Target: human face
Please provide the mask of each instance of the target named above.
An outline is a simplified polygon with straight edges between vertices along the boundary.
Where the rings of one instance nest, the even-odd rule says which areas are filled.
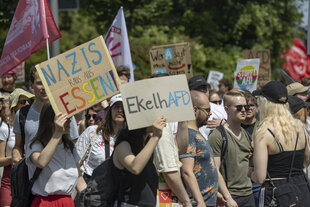
[[[90,109],[89,108],[88,114],[85,115],[87,123],[88,126],[95,125],[95,121],[96,115],[97,114],[94,110]]]
[[[3,88],[8,91],[13,91],[15,87],[15,82],[14,78],[12,74],[6,74],[2,76],[1,81],[2,79]]]
[[[307,100],[309,96],[308,97],[308,92],[306,91],[302,93],[298,93],[294,95],[296,96],[304,101],[308,101]]]
[[[113,122],[118,123],[116,124],[120,124],[124,122],[125,120],[123,106],[122,102],[117,102],[112,106],[111,113]]]
[[[219,86],[219,92],[222,94],[226,93],[228,90],[228,89],[224,84],[220,83]]]
[[[222,101],[217,93],[213,93],[210,97],[210,102],[218,105],[221,105]]]
[[[207,124],[207,122],[212,113],[211,112],[210,104],[208,98],[206,97],[201,97],[204,99],[200,102],[205,104],[201,105],[202,106],[194,106],[197,127],[199,128]]]
[[[24,106],[29,105],[32,103],[32,100],[27,97],[23,95],[20,95],[19,98],[18,102],[15,108],[16,111],[20,109],[20,108]]]
[[[230,98],[229,105],[227,106],[225,106],[225,111],[226,109],[228,119],[234,121],[241,122],[245,120],[247,115],[246,110],[244,106],[248,106],[244,97],[240,96],[233,96]],[[238,109],[241,104],[243,106],[241,107],[240,108],[240,112],[239,109]]]
[[[250,119],[251,118],[253,118],[256,114],[258,112],[257,107],[254,101],[250,100],[248,103],[249,107],[250,106],[249,110],[246,111],[246,117]]]
[[[121,83],[122,84],[130,82],[129,81],[126,75],[122,75],[120,76],[119,76]]]
[[[43,85],[41,81],[37,72],[36,72],[34,77],[34,83],[30,82],[30,85],[33,90],[34,94],[36,98],[36,101],[39,101],[44,103],[44,102],[48,101],[48,97],[46,93]]]

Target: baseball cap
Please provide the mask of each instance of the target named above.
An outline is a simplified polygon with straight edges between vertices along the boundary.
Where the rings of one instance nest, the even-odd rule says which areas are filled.
[[[118,95],[114,95],[111,99],[110,101],[110,105],[108,106],[112,107],[116,102],[122,102],[122,99],[121,94],[116,94]]]
[[[30,99],[36,97],[33,94],[20,88],[16,88],[9,96],[9,99],[10,109],[14,108],[18,103],[19,98],[22,94],[23,95]]]
[[[203,78],[205,77],[199,76],[195,76],[191,78],[188,81],[189,89],[192,90],[197,88],[201,86],[206,86],[208,85],[205,79]]]
[[[286,89],[287,87],[288,95],[291,96],[292,96],[298,93],[303,93],[308,91],[308,87],[304,86],[300,83],[299,82],[296,82],[292,83],[288,85],[287,85]]]
[[[288,95],[287,90],[284,84],[278,81],[271,81],[264,85],[260,91],[256,91],[256,94],[264,97],[268,100],[274,103],[278,103],[283,104],[287,103],[288,99]]]
[[[305,107],[310,107],[310,103],[308,102],[306,102],[299,98],[295,96],[289,96],[288,99],[289,106],[292,113],[294,114],[296,113],[301,109]]]

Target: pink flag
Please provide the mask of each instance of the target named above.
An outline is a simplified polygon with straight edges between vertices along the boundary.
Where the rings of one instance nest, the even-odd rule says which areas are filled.
[[[121,7],[118,12],[111,26],[108,31],[107,35],[105,37],[105,42],[110,53],[110,54],[115,66],[123,65],[129,67],[130,69],[131,76],[129,81],[132,82],[134,81],[134,78],[132,62],[130,48],[129,44],[127,31],[126,24],[123,11],[123,7]]]
[[[51,11],[47,0],[20,0],[15,11],[14,15],[5,43],[1,57],[0,62],[0,78],[5,72],[9,71],[31,56],[30,55],[40,50],[46,46],[46,38],[48,38],[50,44],[51,43],[61,37],[60,32],[56,25]]]

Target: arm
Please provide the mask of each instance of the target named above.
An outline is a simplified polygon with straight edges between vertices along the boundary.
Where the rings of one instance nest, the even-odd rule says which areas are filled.
[[[79,174],[77,182],[76,189],[79,195],[84,189],[86,189],[87,185],[82,175],[81,176],[81,172],[79,168],[79,164],[77,162],[77,166],[78,174]]]
[[[55,122],[55,130],[52,136],[52,137],[48,143],[41,152],[33,152],[30,157],[33,164],[37,167],[42,168],[46,167],[52,158],[56,149],[56,148],[60,141],[64,131],[64,125],[68,119],[67,115],[60,113],[55,116],[54,124]]]
[[[115,159],[124,167],[132,173],[136,175],[140,174],[148,162],[153,153],[154,150],[162,134],[162,130],[166,125],[166,120],[162,115],[161,117],[155,120],[153,124],[153,135],[149,140],[142,150],[141,150],[137,156],[133,155],[131,148],[128,142],[126,141],[121,142],[116,148],[115,151]]]
[[[193,172],[194,164],[194,158],[192,157],[185,157],[187,158],[182,158],[181,161],[183,163],[182,170],[182,176],[184,180],[186,185],[191,193],[193,197],[197,203],[197,206],[205,206],[204,200],[200,191],[198,183],[196,178]]]
[[[227,206],[231,206],[236,207],[238,206],[236,202],[233,199],[227,188],[225,181],[222,175],[221,174],[220,169],[219,171],[221,164],[221,158],[219,157],[214,157],[214,158],[218,173],[219,191],[223,196],[226,201],[227,201]]]
[[[3,167],[7,166],[11,164],[12,164],[12,156],[6,157],[5,156],[6,141],[0,140],[0,166]]]
[[[304,163],[304,167],[308,168],[307,167],[309,166],[310,162],[310,149],[309,140],[309,136],[304,129],[304,133],[306,137],[306,142],[305,146],[306,144],[305,150]]]
[[[178,122],[177,134],[176,135],[176,140],[178,147],[179,151],[179,155],[186,153],[188,142],[188,129],[187,122],[185,121],[181,121],[183,122]]]
[[[182,203],[183,205],[183,207],[190,207],[192,206],[188,195],[185,189],[178,171],[173,171],[171,172],[163,172],[162,174],[167,184],[172,191]]]
[[[220,125],[221,121],[221,119],[215,118],[211,119],[213,120],[208,120],[207,122],[207,126],[210,130],[214,130],[216,127]],[[223,123],[225,123],[224,121]]]
[[[22,153],[24,145],[23,147],[22,137],[21,136],[16,134],[15,137],[15,145],[12,151],[12,155],[13,163],[17,163],[18,161],[22,159],[23,155]]]
[[[255,133],[254,146],[254,173],[253,171],[250,178],[257,184],[262,184],[264,181],[266,177],[267,168],[268,156],[268,152],[266,140],[270,139],[268,138],[272,138],[270,134],[260,133],[262,132],[258,131]],[[265,137],[260,139],[259,139],[256,137]]]

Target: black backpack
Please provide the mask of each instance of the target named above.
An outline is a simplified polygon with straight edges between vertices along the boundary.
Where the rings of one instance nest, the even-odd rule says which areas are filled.
[[[35,181],[38,177],[42,170],[41,168],[36,168],[35,172],[32,178],[29,181],[28,172],[28,166],[27,168],[25,157],[18,162],[13,165],[11,169],[11,191],[12,201],[10,206],[13,207],[26,207],[30,206],[32,201],[34,197],[31,192],[32,187]],[[19,121],[21,132],[22,141],[24,147],[25,141],[25,135],[24,128],[26,120],[27,115],[30,108],[30,104],[20,109],[19,116]]]
[[[113,153],[111,157],[107,156],[107,152],[109,152],[109,144],[105,143],[106,157],[110,157],[101,164],[95,168],[85,190],[82,191],[80,195],[80,207],[109,207],[113,206],[116,199],[117,192],[120,185],[121,174],[121,170],[115,167],[113,160]]]

